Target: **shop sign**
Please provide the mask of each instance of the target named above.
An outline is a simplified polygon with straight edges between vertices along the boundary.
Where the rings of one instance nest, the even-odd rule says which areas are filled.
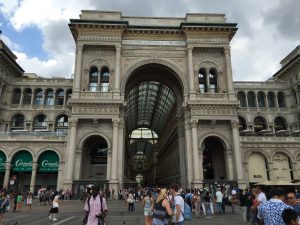
[[[57,154],[55,152],[51,151],[47,151],[43,153],[39,159],[38,164],[39,164],[38,169],[40,172],[56,172],[58,171],[59,163],[59,158]]]
[[[1,150],[0,152],[0,172],[5,172],[6,166],[6,156]]]
[[[13,160],[13,166],[12,170],[15,172],[28,172],[32,171],[32,157],[30,153],[26,151],[22,151],[18,153],[17,153]]]

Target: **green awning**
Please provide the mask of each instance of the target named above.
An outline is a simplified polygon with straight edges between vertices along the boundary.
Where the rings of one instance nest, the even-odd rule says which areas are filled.
[[[23,150],[16,153],[17,154],[13,157],[12,166],[13,166],[12,169],[13,172],[31,172],[32,170],[32,155],[27,151]]]
[[[6,154],[5,156],[4,152],[0,151],[0,172],[4,172],[6,168]]]
[[[40,155],[38,162],[38,171],[41,172],[56,172],[58,171],[59,163],[59,156],[53,151],[46,151]]]

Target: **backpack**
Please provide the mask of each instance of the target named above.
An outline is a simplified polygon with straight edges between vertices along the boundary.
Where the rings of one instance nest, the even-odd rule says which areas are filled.
[[[184,212],[182,212],[182,214],[184,218],[184,220],[189,221],[193,220],[192,219],[192,212],[190,207],[185,201],[184,203]]]

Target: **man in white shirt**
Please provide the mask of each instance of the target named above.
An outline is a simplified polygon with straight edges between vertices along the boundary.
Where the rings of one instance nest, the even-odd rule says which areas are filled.
[[[261,186],[257,186],[255,190],[256,199],[256,203],[252,205],[250,209],[252,214],[251,217],[252,217],[252,221],[257,221],[258,223],[257,214],[257,209],[259,205],[266,202],[267,200],[265,193],[263,192]]]
[[[184,199],[180,196],[178,192],[179,188],[180,187],[176,184],[172,184],[170,187],[170,192],[174,199],[174,207],[175,205],[173,220],[173,224],[178,225],[184,225],[184,219],[183,215],[184,209]]]
[[[220,189],[218,189],[216,193],[216,194],[215,198],[216,196],[216,201],[218,210],[218,214],[221,214],[222,212],[222,203],[223,195]]]

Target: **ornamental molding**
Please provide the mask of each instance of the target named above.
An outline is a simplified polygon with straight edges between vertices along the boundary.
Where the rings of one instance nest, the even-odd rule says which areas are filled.
[[[120,42],[121,40],[121,36],[119,35],[107,35],[91,34],[83,34],[79,35],[77,42],[78,41],[95,41],[112,42]]]
[[[235,115],[237,114],[236,107],[235,105],[231,106],[231,105],[222,106],[218,105],[200,105],[198,106],[191,106],[191,114],[194,115],[231,115]]]
[[[97,105],[85,104],[79,104],[81,105],[74,106],[72,109],[72,113],[89,115],[94,114],[119,114],[119,106],[106,104]]]
[[[199,38],[188,38],[187,41],[188,43],[197,44],[210,43],[227,44],[229,43],[228,37],[201,37]]]

